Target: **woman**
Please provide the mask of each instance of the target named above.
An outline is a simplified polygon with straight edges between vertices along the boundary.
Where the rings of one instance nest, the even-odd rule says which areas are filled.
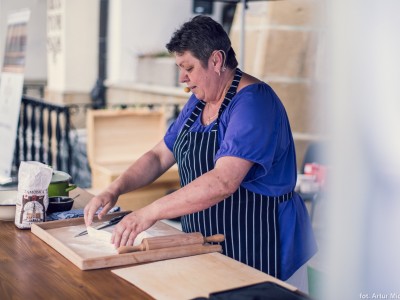
[[[166,47],[170,53],[174,53],[180,72],[179,80],[193,93],[175,122],[171,125],[162,141],[138,160],[103,192],[92,200],[85,209],[86,225],[90,224],[93,216],[99,207],[103,207],[99,215],[103,216],[116,202],[119,195],[150,183],[177,162],[182,188],[155,201],[151,204],[126,216],[114,229],[112,240],[115,246],[132,244],[137,234],[153,225],[158,220],[180,217],[184,232],[200,232],[206,236],[221,233],[225,235],[225,241],[222,245],[224,254],[283,280],[287,280],[317,251],[307,211],[302,200],[294,191],[296,179],[296,164],[294,144],[288,119],[284,108],[278,97],[267,84],[237,69],[237,61],[228,36],[220,24],[205,16],[197,16],[177,30]]]

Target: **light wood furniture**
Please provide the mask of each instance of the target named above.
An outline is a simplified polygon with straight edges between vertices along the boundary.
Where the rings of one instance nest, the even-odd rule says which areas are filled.
[[[30,299],[34,300],[45,299],[123,299],[154,299],[139,288],[111,273],[109,269],[103,269],[87,271],[82,271],[54,249],[46,244],[29,230],[22,230],[17,228],[12,221],[0,221],[0,259],[1,263],[0,272],[0,299]],[[70,192],[72,197],[79,195],[74,202],[74,209],[83,208],[93,196],[82,189],[78,188]]]
[[[153,299],[139,288],[111,273],[109,268],[90,271],[82,271],[76,267],[68,260],[33,234],[28,230],[20,230],[11,222],[0,221],[0,259],[1,263],[0,272],[0,291],[1,299],[30,299],[34,300],[47,299]]]
[[[199,297],[208,297],[210,293],[222,291],[268,281],[276,283],[296,293],[296,288],[264,273],[218,253],[209,253],[206,254],[160,261],[136,266],[113,270],[112,272],[144,290],[147,293],[156,299],[161,300],[193,299]],[[193,277],[188,274],[195,274]]]
[[[199,271],[203,272],[202,280],[204,280],[204,273],[212,279],[218,274],[229,274],[229,279],[219,278],[215,281],[223,280],[227,285],[212,283],[208,280],[202,282],[201,295],[217,291],[226,287],[238,287],[258,282],[271,281],[276,282],[292,290],[296,289],[268,275],[234,261],[218,253],[204,254],[183,259],[172,259],[161,262],[151,263],[145,268],[146,264],[135,266],[140,268],[136,270],[122,269],[118,276],[112,272],[110,268],[83,271],[76,267],[67,259],[28,230],[18,229],[13,222],[0,221],[0,259],[1,263],[0,274],[0,295],[5,299],[56,299],[61,298],[74,299],[159,299],[156,295],[163,295],[167,291],[163,299],[174,290],[173,296],[183,288],[195,286]],[[74,208],[83,208],[92,196],[84,190],[78,188],[70,192],[72,196],[79,194],[74,203]],[[141,279],[127,278],[124,273],[130,277],[136,274],[141,274]],[[175,229],[165,230],[165,234],[175,234]],[[235,284],[231,284],[233,275]],[[140,280],[136,282],[128,283],[132,280]],[[172,299],[188,299],[182,297]]]
[[[52,222],[48,222],[33,224],[30,231],[60,253],[80,269],[83,270],[90,270],[111,267],[115,267],[149,262],[214,252],[222,252],[221,246],[217,244],[214,245],[201,243],[191,244],[190,236],[162,222],[158,222],[145,231],[148,235],[149,241],[153,237],[157,237],[165,242],[161,248],[151,250],[130,252],[122,254],[118,254],[118,252],[111,243],[106,243],[99,241],[88,235],[77,237],[74,236],[86,229],[83,218],[74,218]],[[107,215],[100,221],[95,218],[93,226],[99,225],[103,222],[117,216],[124,215],[126,211]],[[110,227],[105,229],[110,232],[114,228]]]
[[[92,189],[97,190],[103,189],[120,175],[129,165],[154,146],[162,139],[166,129],[166,123],[164,111],[151,111],[147,109],[134,109],[114,110],[108,109],[106,110],[89,110],[87,114],[87,152],[92,174]],[[122,195],[116,204],[127,210],[134,210],[144,206],[163,196],[169,191],[179,188],[179,178],[177,166],[175,165],[152,184],[139,190]]]

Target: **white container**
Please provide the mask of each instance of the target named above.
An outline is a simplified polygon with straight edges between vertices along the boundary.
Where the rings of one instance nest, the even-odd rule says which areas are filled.
[[[316,176],[314,175],[300,174],[298,174],[297,179],[296,190],[298,190],[302,193],[308,194],[309,193],[315,193],[319,191],[319,185],[317,181],[316,180]]]
[[[0,220],[3,221],[14,221],[16,208],[17,191],[9,190],[5,190],[7,191],[0,191]]]

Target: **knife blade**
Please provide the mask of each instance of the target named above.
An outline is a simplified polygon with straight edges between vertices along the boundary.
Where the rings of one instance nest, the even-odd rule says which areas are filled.
[[[108,221],[104,222],[101,224],[94,227],[94,228],[98,230],[115,225],[115,224],[119,223],[126,214],[124,214],[113,218]],[[85,230],[76,235],[73,237],[77,237],[82,236],[88,234],[87,230]]]

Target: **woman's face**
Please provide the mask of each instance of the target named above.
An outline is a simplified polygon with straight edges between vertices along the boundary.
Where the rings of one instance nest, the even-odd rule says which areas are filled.
[[[211,59],[208,63],[208,68],[204,68],[199,60],[192,55],[190,51],[187,51],[182,54],[175,54],[176,63],[179,68],[179,81],[186,84],[197,98],[204,101],[213,101],[217,95],[218,91],[218,83],[219,81],[218,76],[211,64]]]

